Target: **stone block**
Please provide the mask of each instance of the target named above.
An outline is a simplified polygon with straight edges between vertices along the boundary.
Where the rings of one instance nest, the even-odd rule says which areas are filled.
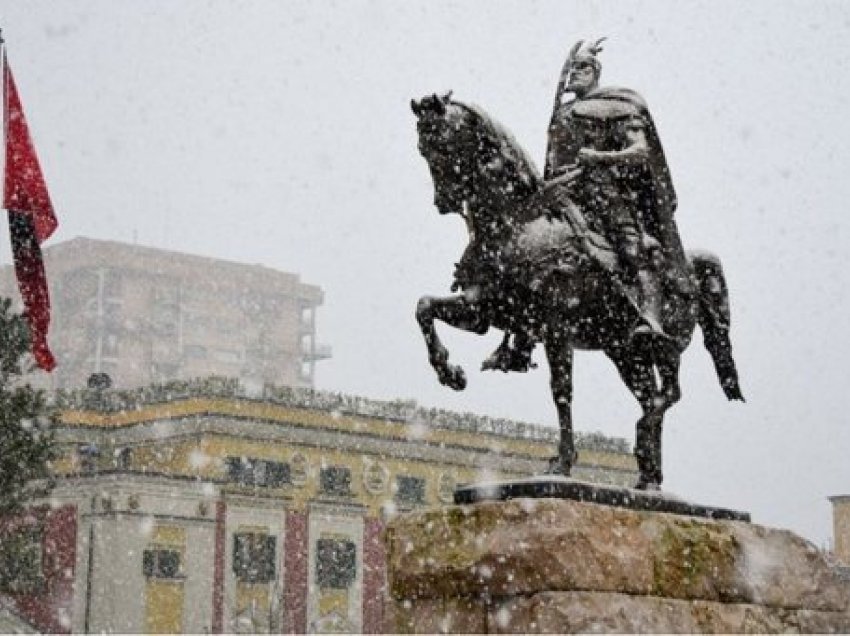
[[[543,592],[592,591],[794,609],[843,612],[848,606],[848,593],[815,547],[792,533],[736,521],[717,521],[653,512],[638,511],[560,499],[519,499],[500,502],[485,502],[467,506],[454,506],[401,516],[390,523],[387,530],[388,566],[391,595],[398,600],[437,599],[442,598],[531,596]]]
[[[808,610],[790,610],[751,604],[740,604],[684,600],[601,592],[546,592],[527,597],[515,597],[492,605],[488,614],[487,633],[788,633],[840,633],[850,630],[850,615],[843,612],[828,612]]]
[[[487,619],[488,605],[482,600],[470,598],[448,599],[434,599],[406,600],[388,600],[385,613],[384,632],[402,634],[414,633],[445,634],[459,634],[463,633],[478,634],[487,632]]]

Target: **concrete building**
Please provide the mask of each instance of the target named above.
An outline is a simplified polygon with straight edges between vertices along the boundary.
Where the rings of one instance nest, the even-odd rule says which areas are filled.
[[[846,570],[850,575],[850,495],[837,495],[829,497],[833,507],[833,554],[839,565]]]
[[[0,527],[1,545],[18,545],[15,576],[0,580],[0,589],[15,613],[45,632],[381,632],[385,589],[384,521],[400,511],[451,503],[454,486],[486,477],[524,476],[543,471],[555,450],[557,430],[533,425],[424,408],[407,401],[384,402],[302,389],[266,387],[262,397],[250,397],[233,381],[213,380],[122,392],[83,391],[56,395],[62,421],[56,433],[61,455],[52,466],[59,479],[49,501],[34,506],[23,519]],[[588,434],[578,437],[579,459],[574,476],[598,482],[632,484],[637,470],[625,441]]]
[[[92,373],[107,373],[117,388],[139,387],[162,381],[217,375],[239,378],[246,386],[258,388],[267,383],[306,387],[313,386],[316,361],[330,357],[330,348],[316,342],[316,311],[323,299],[321,288],[301,283],[298,276],[257,265],[247,265],[118,242],[76,238],[44,249],[53,313],[49,341],[59,364],[53,374],[34,374],[32,384],[49,389],[83,388]],[[12,267],[0,268],[0,296],[19,297]]]

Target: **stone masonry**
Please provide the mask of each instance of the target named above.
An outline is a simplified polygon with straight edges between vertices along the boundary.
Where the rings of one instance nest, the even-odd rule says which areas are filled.
[[[389,526],[386,533],[390,594],[385,630],[392,632],[515,633],[612,632],[845,632],[850,630],[847,589],[814,546],[790,532],[737,521],[719,521],[556,499],[518,499],[442,508],[398,517]]]

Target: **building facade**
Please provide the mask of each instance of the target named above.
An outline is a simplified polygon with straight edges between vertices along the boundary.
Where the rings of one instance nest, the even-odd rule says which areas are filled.
[[[833,541],[832,552],[839,565],[850,573],[850,495],[836,495],[828,498],[832,504],[833,520]]]
[[[33,507],[25,519],[1,529],[6,544],[17,542],[19,550],[17,578],[5,582],[6,598],[14,600],[14,610],[45,632],[382,632],[386,572],[382,530],[388,517],[416,508],[450,504],[457,484],[498,477],[520,477],[542,472],[555,451],[557,430],[533,425],[422,408],[411,402],[382,402],[300,389],[267,387],[262,397],[247,397],[237,383],[213,380],[128,392],[83,392],[58,394],[62,425],[56,431],[60,454],[53,467],[58,479],[49,501]],[[578,437],[577,479],[629,485],[636,479],[636,467],[625,442],[592,435]]]
[[[316,311],[324,299],[320,288],[300,282],[299,276],[266,268],[111,241],[75,238],[44,249],[52,306],[52,319],[49,340],[59,365],[53,374],[34,373],[32,383],[46,389],[71,389],[84,387],[91,373],[107,373],[117,389],[145,386],[151,383],[216,375],[239,378],[246,386],[260,387],[265,383],[312,387],[316,361],[330,357],[330,349],[316,340]],[[0,296],[19,298],[12,267],[0,268]]]

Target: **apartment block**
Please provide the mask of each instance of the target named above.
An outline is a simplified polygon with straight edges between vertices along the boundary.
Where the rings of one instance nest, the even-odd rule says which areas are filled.
[[[84,387],[91,374],[107,373],[115,388],[131,388],[164,381],[216,375],[239,378],[245,386],[258,388],[267,383],[304,387],[313,386],[317,361],[330,358],[330,348],[317,342],[316,313],[324,298],[321,288],[301,282],[297,275],[268,268],[112,241],[76,238],[45,248],[44,253],[53,310],[49,341],[59,364],[53,374],[34,373],[32,383],[46,389],[68,389]],[[11,265],[0,269],[0,295],[20,299]]]

